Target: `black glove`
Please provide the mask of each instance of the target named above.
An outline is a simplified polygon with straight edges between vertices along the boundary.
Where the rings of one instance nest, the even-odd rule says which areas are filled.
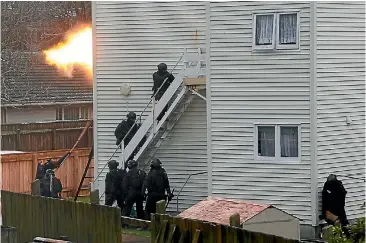
[[[168,200],[171,201],[174,196],[173,193],[169,193],[168,196]]]

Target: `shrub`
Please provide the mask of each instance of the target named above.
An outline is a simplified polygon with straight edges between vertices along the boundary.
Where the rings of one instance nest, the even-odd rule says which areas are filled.
[[[337,226],[332,227],[332,229],[333,235],[329,238],[329,243],[364,243],[365,241],[365,218],[363,218],[358,220],[355,224],[349,226],[349,235],[347,235],[343,233],[341,228]]]

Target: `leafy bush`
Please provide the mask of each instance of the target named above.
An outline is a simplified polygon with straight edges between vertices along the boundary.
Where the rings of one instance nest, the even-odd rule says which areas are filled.
[[[348,227],[349,231],[349,235],[346,235],[339,226],[336,226],[332,227],[332,231],[333,235],[332,236],[329,240],[329,243],[364,243],[365,241],[365,218],[363,218],[358,220],[355,224],[351,225]]]

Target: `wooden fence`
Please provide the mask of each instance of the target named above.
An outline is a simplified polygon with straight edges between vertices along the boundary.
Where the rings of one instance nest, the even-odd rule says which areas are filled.
[[[40,123],[18,124],[1,124],[1,150],[22,151],[40,151],[64,149],[71,148],[77,140],[82,130],[85,126],[88,120],[81,121],[68,121],[58,122]],[[91,147],[93,142],[93,131],[91,126],[78,144],[77,148]]]
[[[58,159],[65,155],[68,150],[59,150],[57,151],[51,151],[17,154],[9,154],[1,156],[1,160],[2,190],[5,190],[20,193],[31,193],[31,183],[35,178],[37,166],[38,162],[45,161],[50,158],[54,159]],[[56,172],[56,176],[61,180],[63,187],[63,197],[74,195],[75,192],[79,184],[88,160],[88,156],[90,152],[90,148],[85,148],[83,149],[75,149],[71,155]],[[91,178],[85,178],[83,185],[83,187],[87,188],[92,180]],[[88,171],[88,176],[93,176],[93,168]],[[91,167],[93,167],[93,161],[91,163]]]
[[[52,238],[58,238],[61,236],[67,236],[70,241],[81,243],[100,243],[104,242],[113,243],[121,243],[121,223],[120,219],[121,215],[119,208],[56,199],[2,191],[1,198],[2,223],[6,226],[16,227],[18,232],[18,242],[29,242],[37,236]]]
[[[164,242],[195,243],[239,243],[243,242],[258,243],[297,243],[300,241],[288,239],[280,237],[257,232],[248,231],[238,227],[229,226],[194,220],[177,217],[173,217],[168,215],[154,214],[151,221],[152,233],[151,242],[164,243]]]

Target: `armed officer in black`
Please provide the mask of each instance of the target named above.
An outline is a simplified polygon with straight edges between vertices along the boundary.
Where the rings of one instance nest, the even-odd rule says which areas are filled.
[[[175,77],[167,71],[167,66],[165,63],[161,63],[156,67],[158,67],[158,71],[156,71],[153,75],[153,81],[154,83],[152,88],[153,94],[154,95],[155,93],[155,101],[159,101],[163,95],[167,90],[172,82],[174,81]],[[157,118],[159,122],[168,109],[167,105],[162,111]],[[162,86],[160,90],[159,91],[160,86]],[[165,83],[163,82],[167,79]]]
[[[144,215],[143,208],[143,195],[141,194],[142,190],[143,183],[146,177],[146,173],[138,168],[138,163],[131,159],[128,163],[128,167],[129,171],[126,174],[123,181],[123,185],[125,196],[125,206],[121,215],[129,217],[133,206],[136,202],[136,208],[137,218],[142,219]]]
[[[169,180],[166,171],[162,167],[162,163],[158,158],[154,158],[150,165],[151,168],[144,182],[142,192],[145,197],[146,189],[148,190],[145,211],[145,218],[150,219],[151,213],[156,213],[156,203],[161,200],[166,201],[167,197],[169,201],[174,197],[170,189]],[[165,191],[167,192],[167,196],[165,195]]]
[[[115,201],[117,201],[118,208],[119,206],[121,210],[122,211],[124,207],[124,196],[123,189],[122,185],[125,174],[126,173],[124,169],[123,170],[118,168],[119,163],[114,160],[112,160],[108,162],[109,171],[106,176],[105,183],[105,193],[106,197],[105,201],[105,205],[110,206],[112,206]]]

